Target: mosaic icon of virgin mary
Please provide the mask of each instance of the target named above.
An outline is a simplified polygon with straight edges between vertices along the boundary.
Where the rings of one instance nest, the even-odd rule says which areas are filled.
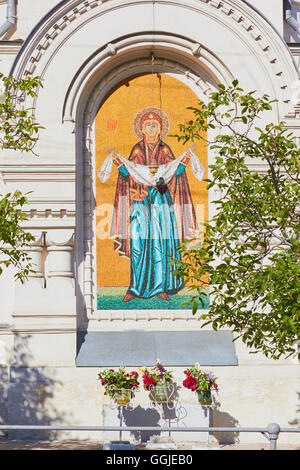
[[[183,280],[173,275],[174,268],[170,263],[171,258],[180,259],[178,248],[182,240],[194,238],[198,227],[185,167],[190,163],[194,175],[199,181],[203,178],[204,168],[190,148],[176,159],[171,149],[163,140],[167,136],[169,129],[169,119],[162,109],[148,106],[137,113],[133,121],[133,129],[139,140],[133,147],[127,159],[114,150],[109,155],[104,162],[98,174],[101,182],[105,183],[110,176],[113,164],[117,167],[119,172],[116,186],[113,215],[110,235],[114,240],[114,249],[121,256],[130,258],[130,284],[124,299],[124,303],[136,298],[147,299],[156,296],[167,301],[184,287]]]

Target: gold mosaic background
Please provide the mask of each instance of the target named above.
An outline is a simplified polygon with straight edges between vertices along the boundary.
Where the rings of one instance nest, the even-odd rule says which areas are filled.
[[[197,106],[199,100],[193,91],[181,81],[165,74],[150,74],[133,78],[125,82],[111,93],[101,107],[96,118],[95,128],[96,150],[96,169],[97,173],[108,154],[107,148],[114,148],[127,159],[133,146],[138,140],[133,130],[133,118],[140,109],[149,106],[161,107],[168,115],[170,122],[170,134],[178,133],[178,124],[189,120],[193,117],[193,113],[185,108],[189,106]],[[113,245],[113,240],[109,239],[110,224],[114,199],[118,170],[113,166],[112,174],[106,183],[102,183],[96,177],[96,194],[97,204],[96,221],[97,243],[97,273],[98,287],[129,287],[130,273],[130,261],[114,252]],[[202,223],[208,218],[208,196],[205,182],[196,180],[188,165],[186,170],[198,221]],[[204,179],[207,177],[207,150],[203,142],[199,140],[195,152],[205,169]],[[163,140],[170,146],[176,159],[186,148],[174,138],[167,137]]]

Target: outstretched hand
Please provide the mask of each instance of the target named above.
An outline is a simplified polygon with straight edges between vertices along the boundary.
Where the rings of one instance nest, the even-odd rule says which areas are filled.
[[[123,165],[116,151],[116,149],[108,147],[107,146],[107,150],[109,154],[112,154],[112,160],[115,166],[118,168]]]

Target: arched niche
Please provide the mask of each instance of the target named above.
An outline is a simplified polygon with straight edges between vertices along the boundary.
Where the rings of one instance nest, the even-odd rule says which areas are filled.
[[[209,93],[217,88],[217,84],[221,82],[229,84],[233,78],[228,70],[220,64],[214,70],[215,74],[208,67],[203,65],[194,57],[190,57],[178,50],[163,48],[142,47],[110,59],[104,66],[104,71],[99,67],[94,77],[94,82],[89,82],[91,94],[84,88],[76,106],[77,114],[73,123],[77,139],[77,196],[78,207],[84,208],[82,213],[78,210],[78,222],[75,226],[80,227],[78,241],[81,245],[79,252],[84,255],[81,261],[82,271],[82,295],[86,317],[89,321],[94,320],[149,320],[180,319],[193,318],[189,311],[166,310],[156,311],[129,311],[125,313],[120,310],[102,311],[97,308],[96,281],[97,264],[96,259],[96,179],[95,162],[96,158],[95,137],[95,120],[98,112],[106,98],[111,92],[126,80],[130,80],[134,76],[148,74],[167,74],[181,81],[194,92],[198,98],[206,100]]]

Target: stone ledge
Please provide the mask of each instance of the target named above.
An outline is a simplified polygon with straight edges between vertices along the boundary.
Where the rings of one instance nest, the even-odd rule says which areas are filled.
[[[203,366],[233,366],[238,364],[232,333],[228,331],[157,331],[130,330],[119,332],[77,332],[77,351],[76,366],[95,366],[99,367],[114,366],[153,366],[157,358],[166,366],[190,366],[198,362]]]

